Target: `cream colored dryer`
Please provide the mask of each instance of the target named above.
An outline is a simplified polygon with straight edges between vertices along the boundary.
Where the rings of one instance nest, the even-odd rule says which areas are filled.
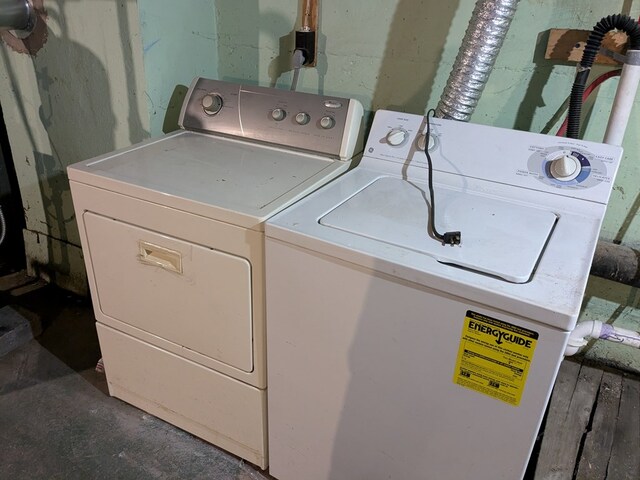
[[[194,80],[184,104],[180,122],[183,130],[119,151],[73,165],[68,170],[73,200],[80,231],[110,394],[124,400],[262,467],[267,467],[264,250],[263,222],[268,218],[345,171],[351,164],[363,111],[359,101],[241,85],[199,78]]]

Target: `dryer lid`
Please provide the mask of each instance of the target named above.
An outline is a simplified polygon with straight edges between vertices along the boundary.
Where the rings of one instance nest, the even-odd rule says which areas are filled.
[[[558,218],[554,212],[534,207],[510,202],[476,192],[455,190],[441,186],[435,187],[436,215],[436,227],[440,233],[452,230],[461,230],[463,242],[458,246],[443,245],[428,232],[428,221],[430,210],[428,201],[429,195],[426,185],[391,177],[381,177],[319,219],[323,225],[428,255],[443,263],[499,277],[513,283],[525,283],[530,279]]]

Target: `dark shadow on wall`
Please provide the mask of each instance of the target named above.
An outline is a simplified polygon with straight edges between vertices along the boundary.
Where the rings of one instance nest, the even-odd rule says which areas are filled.
[[[633,202],[629,207],[624,219],[621,224],[615,236],[613,243],[622,244],[626,237],[630,227],[632,223],[637,216],[638,212],[640,209],[640,194],[636,194],[635,198]]]
[[[125,2],[116,3],[117,15],[120,32],[120,39],[123,56],[126,75],[127,90],[127,101],[129,113],[127,118],[129,129],[129,140],[131,144],[137,143],[150,136],[150,133],[143,128],[142,121],[142,117],[137,98],[137,82],[133,59],[133,54],[132,35],[129,26],[129,17]]]
[[[278,55],[273,58],[268,67],[268,72],[270,79],[270,87],[276,87],[280,78],[283,74],[292,70],[291,62],[292,56],[295,46],[295,26],[294,29],[285,35],[279,37]]]
[[[553,71],[555,64],[545,58],[546,47],[549,36],[549,31],[545,31],[538,35],[533,56],[534,70],[529,81],[525,95],[518,109],[515,122],[513,128],[525,131],[530,131],[532,126],[534,116],[537,109],[545,106],[543,95],[543,91]],[[554,118],[559,114],[557,112]],[[569,90],[571,85],[568,85]]]
[[[317,34],[317,40],[318,44],[317,51],[317,60],[315,68],[318,73],[318,93],[324,96],[325,80],[329,68],[328,65],[328,58],[326,52],[327,37],[322,33],[321,26]],[[321,12],[321,6],[320,8],[320,14]]]
[[[373,95],[371,109],[374,111],[381,108],[419,114],[436,105],[427,105],[432,92],[433,83],[442,58],[442,53],[459,1],[442,2],[437,0],[399,0],[390,28],[383,58]]]
[[[188,87],[180,84],[176,85],[169,100],[163,122],[162,131],[166,134],[180,129],[179,122],[179,118],[182,106],[188,92]]]
[[[218,38],[218,74],[220,79],[237,83],[258,84],[260,74],[259,31],[274,30],[272,23],[277,23],[277,18],[272,18],[260,15],[259,4],[258,0],[244,0],[239,7],[238,2],[220,1],[215,3]]]

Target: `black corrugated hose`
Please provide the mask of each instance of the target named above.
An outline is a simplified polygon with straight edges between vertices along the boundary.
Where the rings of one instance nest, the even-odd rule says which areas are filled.
[[[588,77],[595,58],[600,48],[603,38],[609,31],[618,30],[625,32],[629,38],[629,43],[628,50],[640,50],[640,26],[635,20],[626,15],[617,14],[605,17],[596,24],[588,38],[581,61],[577,68],[577,72],[571,92],[568,119],[567,137],[572,138],[578,138],[580,127],[580,120],[582,104],[582,99]]]

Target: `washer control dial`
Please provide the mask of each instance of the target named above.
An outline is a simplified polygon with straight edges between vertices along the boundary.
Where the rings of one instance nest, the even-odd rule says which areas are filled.
[[[276,109],[272,110],[271,115],[272,119],[276,121],[281,121],[285,119],[286,117],[286,112],[284,109],[280,108],[274,108]]]
[[[406,141],[408,137],[408,133],[404,129],[398,128],[394,128],[387,133],[386,138],[388,144],[392,146],[397,147],[403,145]]]
[[[575,178],[579,175],[581,168],[579,160],[571,155],[564,154],[552,160],[550,166],[550,172],[553,177],[558,180],[565,181],[573,180]]]
[[[223,98],[218,94],[214,93],[210,93],[205,95],[202,99],[201,104],[205,113],[211,116],[218,114],[222,108],[223,104]]]
[[[427,148],[427,135],[425,134],[420,134],[417,139],[417,146],[418,150],[423,151]],[[434,136],[430,134],[428,144],[428,150],[431,151],[433,150],[436,144],[436,140]]]
[[[300,125],[304,125],[308,124],[310,120],[310,116],[308,113],[304,112],[300,112],[295,116],[295,121]]]
[[[329,116],[325,116],[321,118],[320,122],[320,126],[324,129],[330,129],[335,125],[335,121],[333,117]]]
[[[530,147],[535,152],[528,158],[528,175],[535,176],[543,183],[557,187],[572,187],[588,188],[607,180],[607,165],[591,152],[583,148],[568,146],[552,146],[545,148],[535,146]]]

